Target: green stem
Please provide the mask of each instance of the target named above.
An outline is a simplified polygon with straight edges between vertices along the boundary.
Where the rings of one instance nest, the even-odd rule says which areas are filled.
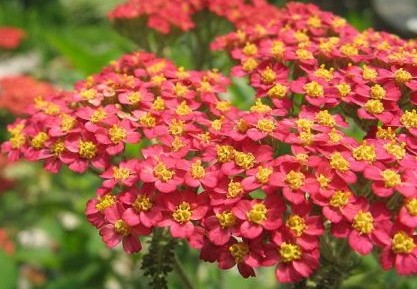
[[[186,289],[195,289],[190,280],[186,274],[180,263],[180,261],[177,256],[175,256],[173,266],[175,271]]]

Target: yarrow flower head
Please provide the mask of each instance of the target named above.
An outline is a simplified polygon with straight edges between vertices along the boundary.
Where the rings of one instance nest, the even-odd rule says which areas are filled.
[[[27,118],[18,120],[7,128],[11,137],[1,147],[12,161],[21,158],[44,162],[46,169],[55,173],[63,165],[80,174],[90,168],[99,172],[103,184],[87,204],[86,217],[99,231],[104,242],[111,248],[121,242],[126,252],[131,253],[141,250],[140,238],[157,228],[164,228],[172,237],[182,239],[201,252],[201,258],[228,269],[236,265],[244,277],[254,276],[256,267],[274,266],[279,282],[297,282],[320,269],[320,247],[339,238],[345,239],[353,251],[363,255],[381,251],[381,265],[385,270],[394,267],[402,275],[416,274],[417,193],[415,188],[417,159],[417,111],[411,107],[417,103],[413,92],[416,88],[416,44],[386,33],[371,31],[358,32],[341,18],[309,4],[290,3],[278,11],[280,17],[264,18],[269,22],[238,26],[238,30],[215,40],[213,48],[226,50],[236,62],[230,73],[237,77],[246,76],[254,92],[255,99],[248,110],[237,109],[227,98],[230,80],[216,70],[188,71],[150,53],[138,52],[126,55],[75,86],[73,91],[55,93],[36,99]],[[161,19],[164,9],[154,10],[157,1],[135,1],[118,7],[112,17],[143,17],[148,10],[147,19],[164,34],[176,27],[186,30],[193,27],[190,16],[205,6],[196,1],[163,1],[173,14]],[[203,1],[214,12],[241,21],[229,11],[228,1]],[[264,1],[235,1],[243,5],[265,7]],[[140,147],[140,153],[131,153]]]

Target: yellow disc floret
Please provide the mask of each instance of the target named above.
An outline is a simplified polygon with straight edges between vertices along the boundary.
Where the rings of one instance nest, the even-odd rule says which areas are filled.
[[[172,216],[175,221],[182,224],[187,222],[191,220],[192,212],[191,207],[189,203],[183,201],[182,203],[177,206],[176,205],[176,209],[173,213]]]
[[[305,176],[303,173],[292,170],[286,175],[285,182],[292,190],[296,190],[301,188],[303,186],[305,178]]]
[[[373,217],[370,212],[367,212],[359,211],[356,215],[353,220],[352,227],[361,234],[368,234],[372,232],[374,228],[374,221]]]
[[[236,223],[236,218],[234,214],[230,211],[224,211],[224,212],[216,214],[216,218],[217,218],[220,224],[223,229],[227,229],[233,227]]]
[[[297,260],[300,260],[302,256],[302,250],[300,246],[296,244],[294,244],[283,242],[280,247],[279,252],[281,259],[282,262],[287,263]]]
[[[298,215],[290,215],[286,223],[286,226],[298,237],[302,235],[307,228],[307,226],[305,223],[304,219]]]
[[[401,178],[401,177],[398,173],[393,170],[389,169],[387,169],[383,171],[382,170],[381,175],[385,184],[385,187],[392,188],[402,183]]]
[[[330,157],[330,164],[332,168],[340,172],[345,172],[349,170],[350,166],[349,162],[346,160],[340,152],[334,152]]]
[[[251,211],[250,209],[248,213],[247,211],[247,219],[251,222],[258,224],[262,224],[267,218],[267,213],[268,211],[264,204],[260,203],[252,206]]]
[[[416,245],[413,238],[411,236],[404,232],[400,231],[395,234],[392,239],[392,243],[391,247],[393,252],[397,254],[408,254],[412,252],[415,249]]]

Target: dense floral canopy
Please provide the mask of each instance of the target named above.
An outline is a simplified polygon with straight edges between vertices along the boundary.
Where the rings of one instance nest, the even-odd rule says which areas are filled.
[[[208,71],[190,71],[176,66],[170,61],[145,52],[128,54],[76,85],[74,90],[37,98],[28,118],[17,120],[9,129],[11,137],[2,147],[12,161],[22,158],[34,161],[43,161],[47,170],[56,173],[63,164],[80,174],[90,167],[99,172],[103,182],[95,197],[88,202],[86,212],[88,220],[99,230],[104,242],[111,248],[121,242],[126,252],[131,253],[141,250],[140,236],[150,234],[155,227],[168,227],[172,237],[188,240],[191,247],[201,249],[201,259],[218,263],[220,268],[227,269],[236,265],[244,277],[254,276],[256,267],[275,266],[279,282],[295,282],[310,276],[319,266],[321,236],[327,234],[335,238],[346,238],[352,250],[364,256],[379,248],[383,269],[394,267],[402,275],[417,274],[417,192],[416,187],[417,145],[416,76],[416,44],[386,33],[372,31],[358,32],[343,19],[311,5],[291,3],[276,12],[278,16],[254,25],[238,25],[239,30],[216,39],[211,47],[228,51],[236,63],[231,72],[236,77],[247,77],[255,92],[253,105],[246,111],[238,110],[225,96],[230,80],[215,69]],[[173,25],[185,31],[194,25],[190,17],[196,11],[206,7],[215,12],[224,1],[179,1],[184,5],[176,5],[176,1],[130,1],[112,12],[112,17],[148,16],[149,26],[167,34]],[[133,158],[124,152],[138,143],[143,147]],[[179,11],[174,16],[165,14],[172,5]],[[169,2],[168,8],[156,9],[159,2]],[[253,1],[253,8],[267,4],[262,1]],[[233,12],[226,12],[226,18],[231,19]],[[166,26],[154,23],[165,21]]]

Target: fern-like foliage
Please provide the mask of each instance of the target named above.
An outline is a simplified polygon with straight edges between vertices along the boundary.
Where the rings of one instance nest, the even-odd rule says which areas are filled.
[[[149,249],[147,253],[143,258],[141,266],[145,276],[148,276],[149,280],[149,288],[154,289],[168,289],[167,282],[167,277],[169,273],[173,270],[173,264],[175,261],[175,255],[174,251],[177,241],[169,236],[168,234],[164,234],[164,230],[156,230],[152,238],[149,242]]]

